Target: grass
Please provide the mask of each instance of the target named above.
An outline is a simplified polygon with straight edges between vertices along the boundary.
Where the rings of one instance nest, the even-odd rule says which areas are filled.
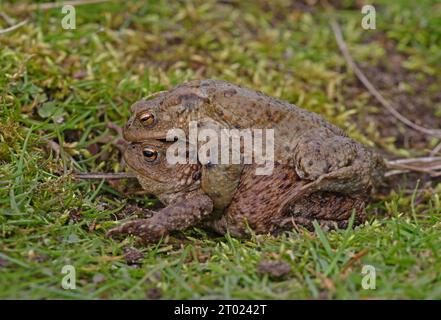
[[[385,192],[376,196],[369,208],[370,218],[366,223],[353,229],[324,232],[318,228],[314,232],[300,231],[277,237],[257,234],[248,240],[220,237],[195,228],[168,238],[156,245],[138,249],[145,255],[138,265],[128,265],[123,255],[123,248],[134,243],[130,237],[120,242],[104,238],[104,232],[116,224],[115,218],[127,204],[155,205],[156,199],[125,195],[119,186],[102,182],[75,181],[69,174],[72,170],[114,172],[119,171],[119,153],[110,143],[102,144],[100,139],[112,133],[106,126],[110,121],[122,126],[128,118],[130,104],[144,96],[194,78],[218,78],[255,88],[321,114],[344,129],[354,138],[380,150],[389,158],[427,154],[440,140],[417,136],[403,139],[410,130],[395,122],[391,133],[380,120],[387,117],[346,68],[329,25],[329,13],[320,6],[291,5],[289,1],[234,1],[223,3],[211,1],[114,1],[76,7],[77,27],[74,31],[61,29],[61,9],[25,11],[27,2],[2,1],[0,9],[19,22],[28,17],[28,23],[14,31],[0,36],[0,297],[26,299],[58,298],[77,299],[187,298],[304,299],[441,298],[441,203],[441,184],[424,176],[409,175],[389,182]],[[382,66],[384,75],[401,73],[395,84],[418,108],[401,110],[416,121],[440,122],[441,6],[434,1],[384,1],[377,1],[377,30],[364,31],[360,26],[361,14],[353,1],[345,1],[332,12],[339,17],[351,53],[364,69]],[[291,271],[282,278],[260,273],[258,266],[263,259],[290,263]],[[70,264],[76,268],[77,287],[74,291],[61,288],[62,267]],[[376,290],[364,290],[361,286],[365,264],[376,268]],[[48,147],[51,140],[62,146],[60,157]],[[403,58],[396,64],[390,58],[390,44],[395,55]],[[384,87],[382,92],[391,100],[394,92]],[[9,25],[1,18],[0,30]],[[14,9],[23,4],[22,11]]]

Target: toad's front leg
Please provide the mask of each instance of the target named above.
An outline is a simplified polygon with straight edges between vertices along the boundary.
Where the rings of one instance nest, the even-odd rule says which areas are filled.
[[[118,227],[111,229],[107,234],[108,238],[121,234],[130,234],[138,236],[143,242],[148,243],[155,242],[172,231],[179,230],[183,230],[198,223],[212,212],[213,208],[213,202],[206,194],[198,193],[184,200],[160,210],[152,217],[148,219],[139,219],[128,222]]]

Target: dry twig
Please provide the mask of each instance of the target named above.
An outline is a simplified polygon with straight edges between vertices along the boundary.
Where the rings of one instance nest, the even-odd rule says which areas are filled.
[[[73,174],[74,178],[82,180],[97,179],[113,180],[118,179],[129,179],[136,178],[136,174],[134,173],[128,172],[108,173],[92,173],[88,172],[90,173],[75,173]]]
[[[387,171],[386,176],[390,176],[398,174],[405,173],[411,171],[429,174],[432,177],[436,177],[441,176],[441,157],[423,157],[419,158],[412,158],[393,160],[387,160],[387,167],[392,170],[388,172]]]
[[[21,22],[17,24],[12,26],[5,29],[0,29],[0,34],[3,34],[14,31],[15,30],[26,24],[28,21],[26,20],[25,20],[21,21]]]
[[[7,24],[11,26],[12,25],[15,23],[15,20],[8,15],[4,12],[0,12],[0,16],[7,22]]]
[[[430,152],[430,156],[434,156],[438,154],[441,150],[441,143],[440,143]]]
[[[331,22],[331,26],[333,30],[338,46],[344,57],[347,63],[352,69],[357,77],[372,95],[397,119],[409,127],[415,130],[434,137],[441,138],[441,130],[437,129],[432,129],[423,127],[416,124],[402,115],[394,108],[390,102],[385,99],[375,87],[368,79],[361,70],[356,64],[350,54],[342,34],[341,29],[337,21],[334,18]]]

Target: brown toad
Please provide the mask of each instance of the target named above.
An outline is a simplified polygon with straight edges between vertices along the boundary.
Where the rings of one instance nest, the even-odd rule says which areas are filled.
[[[127,163],[137,174],[138,180],[147,193],[155,195],[166,206],[150,218],[131,221],[109,231],[108,236],[127,233],[138,236],[145,242],[154,242],[174,230],[182,230],[192,226],[203,226],[208,227],[222,234],[228,232],[238,237],[247,235],[249,227],[257,233],[276,233],[294,228],[299,225],[311,228],[314,218],[324,227],[346,227],[352,213],[355,212],[355,222],[360,223],[364,217],[364,195],[347,196],[323,192],[314,193],[295,201],[291,201],[306,182],[298,177],[294,171],[282,164],[277,164],[271,175],[255,176],[254,165],[245,165],[240,174],[239,184],[234,191],[230,203],[226,206],[216,206],[216,197],[222,197],[225,185],[218,184],[214,194],[209,196],[200,184],[204,174],[210,174],[210,171],[201,172],[201,164],[170,164],[166,157],[166,151],[171,143],[155,140],[148,140],[140,143],[133,143],[128,146],[124,156]]]
[[[363,145],[346,136],[341,129],[331,124],[319,115],[300,108],[287,102],[267,96],[262,93],[224,81],[214,80],[197,80],[182,84],[166,92],[161,92],[148,99],[137,102],[131,108],[132,115],[124,129],[124,138],[130,142],[138,142],[148,139],[165,139],[170,129],[180,128],[188,135],[190,121],[197,121],[199,127],[239,129],[253,128],[274,129],[275,138],[274,159],[276,163],[292,168],[301,179],[307,181],[296,194],[294,201],[317,191],[337,192],[346,194],[367,193],[382,180],[384,169],[384,163],[380,156],[374,153]],[[217,178],[202,182],[207,193],[213,197],[218,182],[230,186],[229,190],[235,190],[239,182],[243,166],[236,166],[234,170],[228,165],[219,165],[211,168],[212,174],[203,176]],[[230,192],[222,201],[227,205],[234,194]]]

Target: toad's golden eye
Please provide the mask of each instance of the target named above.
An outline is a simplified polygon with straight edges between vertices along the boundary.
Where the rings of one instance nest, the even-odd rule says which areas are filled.
[[[154,161],[156,160],[158,156],[158,152],[156,150],[147,147],[143,149],[143,154],[144,158],[148,161]]]
[[[150,126],[154,124],[155,123],[155,119],[154,115],[150,112],[145,112],[141,114],[139,118],[141,123],[145,126]]]

